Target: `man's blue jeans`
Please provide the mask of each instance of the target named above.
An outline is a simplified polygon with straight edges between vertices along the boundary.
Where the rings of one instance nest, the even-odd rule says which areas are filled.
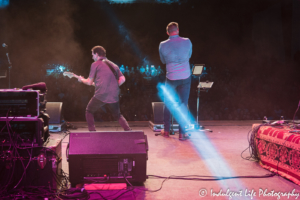
[[[190,92],[191,82],[191,75],[190,77],[186,79],[176,80],[172,80],[166,79],[165,86],[166,86],[166,90],[170,92],[170,94],[174,93],[177,95],[168,96],[165,92],[164,97],[165,108],[164,111],[164,130],[166,131],[170,131],[171,115],[172,114],[177,121],[179,125],[179,133],[185,133],[184,128],[184,127],[188,125],[188,101]]]
[[[114,119],[119,122],[119,123],[124,130],[124,131],[128,131],[131,130],[125,118],[121,115],[119,107],[119,102],[113,103],[106,103],[101,101],[94,97],[92,97],[86,109],[86,118],[88,125],[89,132],[90,131],[96,131],[95,127],[94,118],[94,114],[98,109],[106,104],[107,104],[108,108],[110,111]]]

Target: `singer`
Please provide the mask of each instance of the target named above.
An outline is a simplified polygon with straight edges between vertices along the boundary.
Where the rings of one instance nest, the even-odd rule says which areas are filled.
[[[167,34],[169,35],[169,39],[160,43],[159,50],[160,58],[163,64],[166,64],[166,70],[167,70],[165,83],[166,87],[176,92],[179,97],[178,105],[171,105],[172,103],[165,95],[164,104],[165,102],[164,116],[164,130],[161,131],[161,135],[165,137],[169,137],[170,127],[170,111],[174,114],[175,110],[169,110],[172,107],[176,106],[182,111],[182,115],[188,115],[187,110],[188,101],[190,92],[191,82],[191,74],[190,69],[189,60],[192,54],[192,43],[188,38],[184,38],[179,36],[179,28],[178,23],[174,22],[170,22],[167,27]],[[185,132],[184,127],[187,125],[185,121],[178,119],[179,127],[179,140],[185,140],[188,138]]]

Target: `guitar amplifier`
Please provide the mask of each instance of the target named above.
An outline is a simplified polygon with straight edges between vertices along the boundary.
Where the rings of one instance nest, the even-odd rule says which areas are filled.
[[[32,90],[10,89],[1,89],[0,92],[0,118],[3,117],[37,117],[40,115],[40,111],[44,110],[46,106],[45,94],[40,94],[39,90]]]

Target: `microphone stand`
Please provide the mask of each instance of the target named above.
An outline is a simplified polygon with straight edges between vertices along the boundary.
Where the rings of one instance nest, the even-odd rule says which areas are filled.
[[[10,88],[10,72],[12,67],[12,63],[10,62],[9,53],[6,53],[6,54],[8,61],[9,64],[8,71],[9,85],[9,90]]]
[[[204,128],[199,125],[199,106],[200,92],[200,87],[198,87],[197,96],[197,112],[196,127],[197,131],[198,129],[202,129]],[[201,75],[199,75],[199,82],[198,86],[200,83],[200,79]]]

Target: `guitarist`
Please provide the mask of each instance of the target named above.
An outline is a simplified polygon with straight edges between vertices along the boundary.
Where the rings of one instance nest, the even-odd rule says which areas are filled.
[[[89,102],[86,108],[86,118],[88,125],[89,131],[96,131],[94,121],[94,113],[101,107],[107,104],[107,106],[115,120],[117,120],[121,126],[126,132],[131,130],[125,118],[121,115],[119,105],[119,86],[125,82],[125,78],[119,69],[117,65],[110,61],[106,57],[106,50],[101,46],[96,46],[92,48],[92,57],[94,61],[91,66],[89,77],[86,79],[80,76],[77,80],[87,85],[95,85],[95,93]]]

